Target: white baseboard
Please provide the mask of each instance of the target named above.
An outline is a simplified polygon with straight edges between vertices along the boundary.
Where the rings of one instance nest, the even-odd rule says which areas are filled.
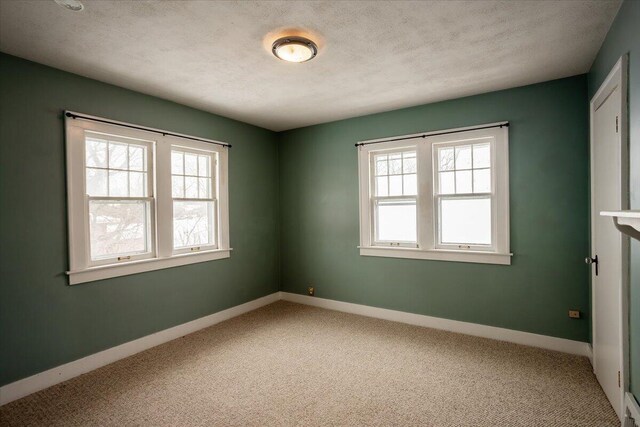
[[[635,425],[636,427],[640,426],[640,406],[634,397],[630,392],[625,392],[625,422],[624,427],[631,427]],[[633,421],[629,420],[632,419]]]
[[[591,352],[588,343],[537,334],[490,326],[459,321],[362,305],[285,292],[281,292],[281,299],[292,302],[370,317],[399,322],[419,326],[449,331],[464,334],[520,344],[583,356],[591,358]]]
[[[240,315],[272,303],[280,299],[280,292],[274,293],[222,311],[128,342],[68,363],[0,387],[0,406],[59,383],[148,349]]]
[[[0,387],[0,406],[5,404],[140,352],[275,302],[281,299],[288,301],[339,311],[415,325],[531,346],[584,356],[591,358],[590,346],[586,343],[525,332],[404,312],[284,292],[277,292],[261,298],[206,316],[114,347]]]

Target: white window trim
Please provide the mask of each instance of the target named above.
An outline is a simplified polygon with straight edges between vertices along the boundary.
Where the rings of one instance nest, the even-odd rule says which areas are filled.
[[[360,243],[358,247],[362,256],[373,256],[493,264],[510,265],[512,256],[510,252],[509,193],[508,126],[499,127],[503,122],[469,127],[443,130],[376,140],[362,141],[366,145],[359,145],[358,160],[359,189]],[[435,220],[435,204],[433,178],[433,144],[448,142],[452,140],[476,139],[484,136],[495,137],[492,153],[492,184],[496,195],[492,211],[494,217],[492,225],[494,248],[490,250],[479,250],[475,248],[456,250],[449,247],[438,247]],[[371,153],[389,150],[403,150],[412,148],[416,150],[418,159],[417,234],[418,245],[414,248],[398,246],[375,246],[372,236],[373,212],[371,200],[372,182]],[[445,135],[442,132],[454,132]]]
[[[107,120],[97,117],[83,115],[89,119],[65,117],[66,141],[68,220],[70,268],[67,272],[70,285],[184,265],[226,258],[230,257],[228,198],[228,148],[224,146],[167,135],[165,131],[153,129],[141,130],[126,127],[129,123],[117,122],[107,124],[94,121],[90,119]],[[115,133],[119,135],[151,142],[153,148],[149,153],[154,173],[150,177],[154,188],[155,206],[151,211],[155,218],[152,224],[152,255],[143,259],[128,260],[106,265],[96,265],[90,261],[89,246],[89,229],[88,218],[85,212],[85,141],[84,134],[86,130],[111,134]],[[173,201],[171,189],[171,148],[176,146],[190,149],[217,153],[218,161],[218,173],[214,185],[218,186],[217,246],[213,249],[209,246],[195,252],[183,253],[183,250],[173,251]]]

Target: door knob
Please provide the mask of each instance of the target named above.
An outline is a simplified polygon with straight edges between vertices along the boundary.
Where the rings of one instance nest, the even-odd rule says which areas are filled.
[[[595,271],[596,277],[598,274],[598,257],[597,255],[593,258],[592,258],[589,256],[585,258],[585,263],[588,264],[595,264]]]

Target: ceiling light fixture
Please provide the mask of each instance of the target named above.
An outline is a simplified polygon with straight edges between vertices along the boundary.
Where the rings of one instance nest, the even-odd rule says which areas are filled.
[[[57,4],[66,8],[72,11],[80,11],[84,9],[84,5],[78,0],[54,0]]]
[[[278,58],[285,61],[297,63],[305,62],[311,60],[317,55],[318,49],[316,44],[307,38],[290,36],[292,37],[284,37],[275,41],[272,46],[272,53]]]

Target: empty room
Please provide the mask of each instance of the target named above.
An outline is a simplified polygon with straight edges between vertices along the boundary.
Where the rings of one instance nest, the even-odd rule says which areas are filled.
[[[0,0],[0,426],[235,426],[640,427],[640,0],[235,1],[179,0]]]

